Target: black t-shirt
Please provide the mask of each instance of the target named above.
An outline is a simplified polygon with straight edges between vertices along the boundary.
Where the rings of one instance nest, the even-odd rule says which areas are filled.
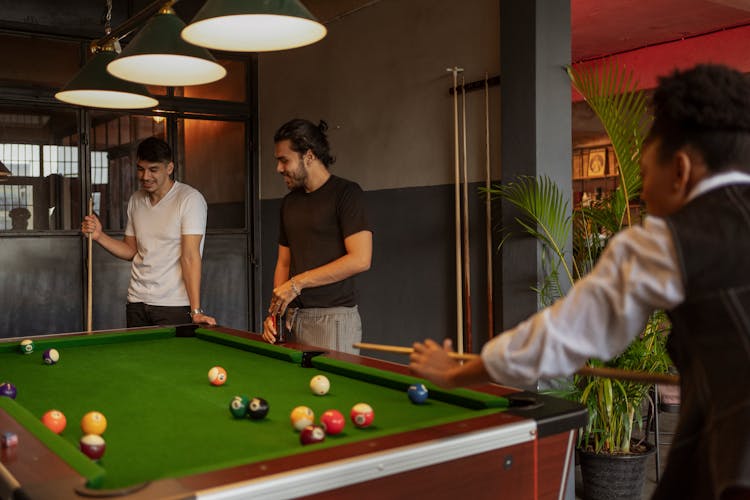
[[[363,230],[370,230],[365,212],[363,191],[357,183],[332,175],[327,181],[315,191],[307,193],[302,189],[293,191],[286,195],[281,206],[280,245],[290,248],[291,258],[291,276],[319,267],[335,260],[346,254],[344,239]],[[353,276],[342,281],[323,286],[304,289],[292,306],[309,308],[318,307],[350,307],[356,305],[356,293]]]

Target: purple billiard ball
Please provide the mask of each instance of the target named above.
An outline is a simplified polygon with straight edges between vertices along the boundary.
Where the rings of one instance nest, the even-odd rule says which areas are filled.
[[[45,364],[51,365],[55,364],[59,361],[60,357],[59,353],[56,349],[52,348],[44,351],[42,358]]]
[[[0,384],[0,396],[8,397],[12,399],[16,399],[17,392],[16,388],[12,383],[8,382],[3,382],[5,383]]]

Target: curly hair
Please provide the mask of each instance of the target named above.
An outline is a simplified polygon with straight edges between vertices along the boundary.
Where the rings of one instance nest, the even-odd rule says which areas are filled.
[[[662,77],[653,97],[654,119],[647,140],[661,139],[660,158],[664,162],[683,146],[690,146],[701,154],[710,171],[719,171],[733,168],[750,169],[750,79],[743,74],[726,66],[705,64],[683,71],[677,71],[666,77]]]
[[[277,143],[284,140],[290,140],[292,150],[302,155],[309,150],[327,167],[335,163],[335,157],[331,156],[329,144],[326,133],[328,126],[326,122],[321,120],[317,126],[305,119],[293,119],[281,126],[274,135],[274,142]]]

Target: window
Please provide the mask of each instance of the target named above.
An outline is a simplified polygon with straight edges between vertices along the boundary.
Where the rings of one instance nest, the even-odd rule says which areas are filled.
[[[80,223],[81,187],[79,153],[77,133],[78,127],[77,113],[71,110],[28,108],[11,105],[0,106],[0,159],[11,172],[11,176],[0,185],[0,231],[18,231],[71,230],[77,228]]]

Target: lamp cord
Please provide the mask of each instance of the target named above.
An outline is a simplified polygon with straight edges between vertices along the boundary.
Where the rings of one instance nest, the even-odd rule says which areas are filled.
[[[107,3],[107,8],[105,16],[105,35],[109,35],[111,32],[111,26],[112,4],[112,0],[107,0],[106,5]]]

